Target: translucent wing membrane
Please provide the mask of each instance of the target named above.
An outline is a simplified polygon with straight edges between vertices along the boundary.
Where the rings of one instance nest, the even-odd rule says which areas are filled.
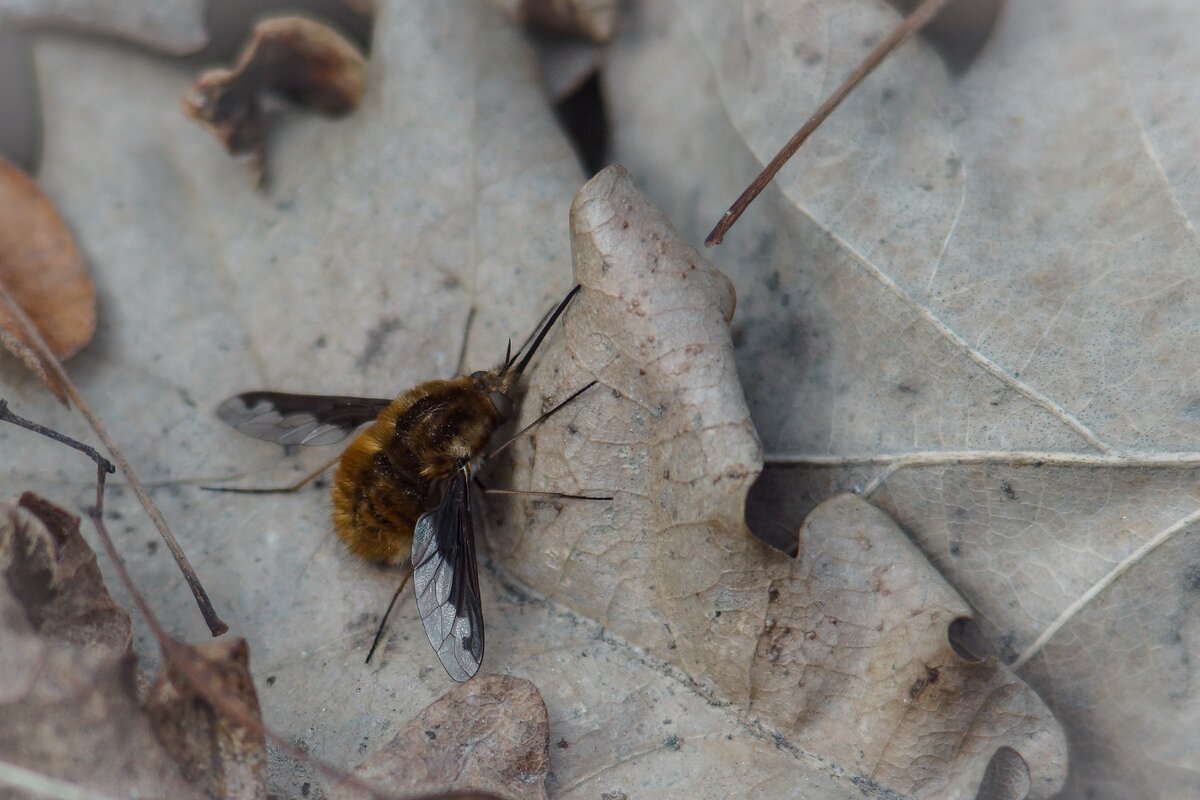
[[[413,577],[417,606],[430,642],[451,678],[462,683],[478,673],[484,652],[484,633],[470,501],[468,472],[464,469],[449,478],[444,496],[437,508],[421,516],[415,525],[412,556]]]
[[[363,424],[373,421],[392,402],[388,399],[292,394],[256,390],[231,397],[218,407],[216,416],[242,433],[256,438],[281,444],[326,445],[342,441]]]

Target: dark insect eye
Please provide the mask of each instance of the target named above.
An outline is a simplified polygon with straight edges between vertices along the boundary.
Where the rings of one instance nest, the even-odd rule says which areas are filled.
[[[477,371],[471,374],[472,379],[478,381],[486,377],[487,373],[484,371]]]
[[[513,414],[513,404],[509,397],[503,393],[498,391],[493,391],[488,394],[489,399],[500,416],[503,420],[507,420],[511,418]]]

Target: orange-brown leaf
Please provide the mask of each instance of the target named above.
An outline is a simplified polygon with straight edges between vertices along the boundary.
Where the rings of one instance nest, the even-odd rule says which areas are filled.
[[[95,289],[71,232],[53,204],[30,177],[8,161],[0,157],[0,284],[33,322],[59,359],[69,358],[89,342],[95,330]],[[65,394],[23,332],[12,311],[0,296],[0,341],[42,379],[62,399]]]

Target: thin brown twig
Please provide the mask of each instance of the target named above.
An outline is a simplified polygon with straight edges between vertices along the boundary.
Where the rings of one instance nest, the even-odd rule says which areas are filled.
[[[890,33],[822,104],[763,169],[721,218],[705,240],[705,246],[710,247],[720,244],[726,234],[754,200],[773,179],[782,167],[821,124],[867,76],[876,69],[889,54],[932,21],[950,0],[924,0],[921,4]]]
[[[219,636],[228,630],[228,625],[220,618],[182,548],[167,525],[164,517],[150,497],[148,492],[99,417],[95,414],[43,337],[40,331],[4,285],[0,283],[0,305],[5,306],[21,330],[27,344],[31,346],[46,367],[61,383],[70,399],[84,416],[126,478],[133,492],[151,519],[177,563],[193,594],[212,636]]]

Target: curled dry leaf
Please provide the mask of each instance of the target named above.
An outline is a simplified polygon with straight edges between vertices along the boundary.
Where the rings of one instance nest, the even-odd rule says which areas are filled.
[[[116,607],[95,570],[95,557],[79,535],[78,518],[28,493],[19,500],[0,507],[0,685],[0,759],[87,788],[128,796],[198,797],[181,779],[176,767],[155,736],[138,703],[135,660],[129,650],[129,617]]]
[[[526,422],[593,376],[605,387],[547,421],[513,458],[517,487],[616,495],[611,506],[533,502],[510,505],[492,531],[496,552],[522,581],[594,618],[676,666],[716,695],[772,723],[797,743],[890,789],[925,796],[951,796],[963,785],[978,787],[997,747],[1010,746],[1030,764],[1036,798],[1054,794],[1065,776],[1065,744],[1058,725],[1036,694],[993,658],[976,661],[960,657],[949,640],[950,625],[972,612],[888,517],[851,495],[832,499],[812,514],[802,533],[801,556],[795,560],[751,538],[741,521],[746,493],[761,467],[759,447],[737,379],[728,327],[734,296],[729,282],[681,239],[620,168],[608,168],[582,188],[572,207],[571,228],[576,277],[586,287],[563,326],[564,344],[548,355],[535,372],[522,414]]]
[[[33,493],[26,492],[18,500],[0,505],[0,571],[12,596],[19,602],[33,632],[47,639],[80,647],[97,648],[113,654],[128,655],[131,651],[131,628],[129,616],[109,595],[97,565],[95,554],[80,535],[79,518]]]
[[[231,154],[249,156],[256,183],[262,179],[266,149],[266,133],[263,103],[265,95],[277,95],[305,109],[328,115],[345,115],[358,106],[366,85],[367,70],[365,58],[356,46],[327,25],[303,17],[289,16],[264,20],[255,26],[251,38],[232,69],[215,69],[202,73],[191,86],[183,101],[184,112],[211,130]]]
[[[515,19],[547,33],[577,36],[599,43],[607,42],[613,35],[617,26],[619,7],[619,0],[489,0]]]
[[[53,204],[32,179],[14,165],[0,157],[0,284],[31,319],[60,360],[69,358],[89,342],[96,328],[95,289],[71,232]],[[59,398],[65,401],[65,391],[22,334],[16,320],[0,295],[0,341],[49,386]]]
[[[145,704],[152,728],[165,749],[179,766],[182,775],[189,785],[199,788],[204,796],[218,798],[263,798],[267,796],[265,743],[262,728],[249,729],[214,707],[169,661],[151,686]],[[259,704],[249,669],[249,649],[244,639],[234,638],[179,648],[179,652],[199,667],[227,700],[239,703],[255,720],[260,718]]]
[[[265,753],[261,732],[248,731],[222,716],[169,668],[153,683],[144,705],[139,699],[136,661],[131,652],[130,617],[111,598],[98,570],[95,555],[80,535],[78,517],[28,492],[15,501],[0,505],[0,696],[0,759],[83,787],[124,796],[265,798]],[[258,706],[248,669],[248,649],[241,639],[177,649],[192,656],[228,697],[241,701],[257,719]]]
[[[156,0],[149,2],[133,0],[0,0],[0,30],[12,23],[42,26],[63,26],[99,34],[114,36],[170,54],[184,54],[198,51],[207,41],[204,24],[207,4],[204,0]]]
[[[531,800],[547,797],[545,784],[549,761],[549,726],[546,707],[536,687],[528,680],[505,675],[484,675],[452,689],[430,705],[396,733],[395,738],[356,768],[352,776],[384,792],[404,795],[445,791],[480,790],[504,797]],[[334,790],[333,797],[342,800],[367,796],[344,785]]]

